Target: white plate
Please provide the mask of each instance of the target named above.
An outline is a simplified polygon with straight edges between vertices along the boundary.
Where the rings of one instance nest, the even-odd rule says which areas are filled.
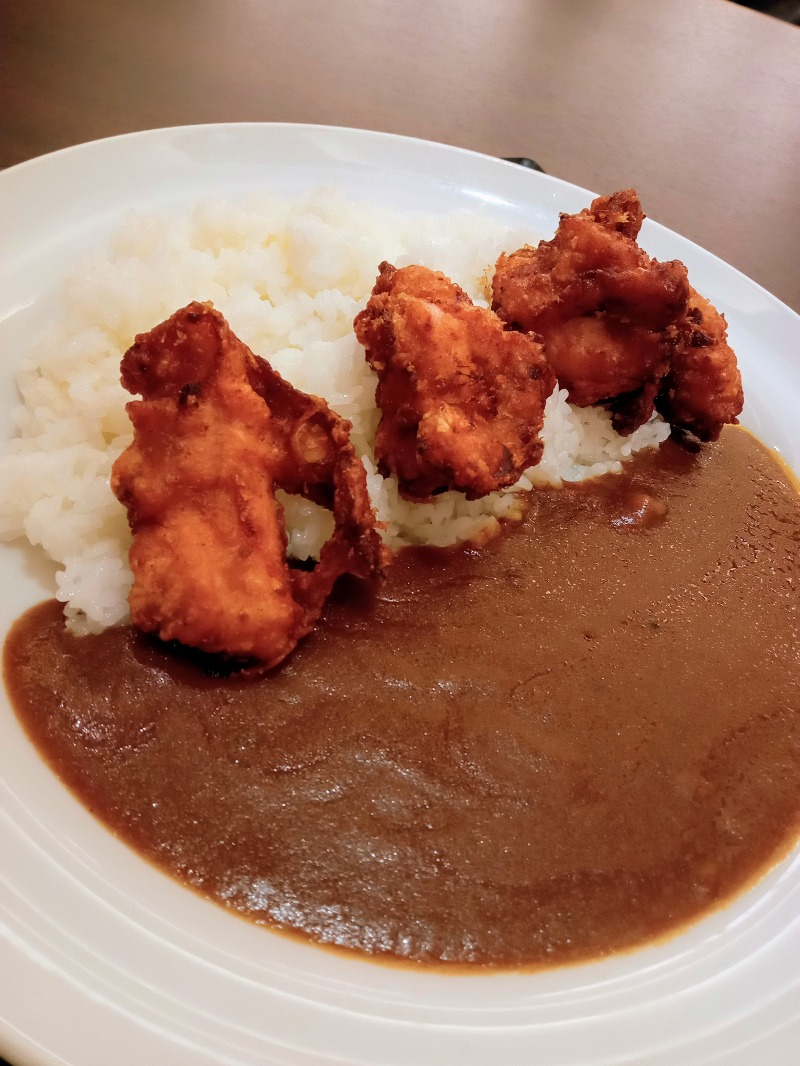
[[[338,955],[257,928],[196,896],[145,863],[92,819],[39,760],[3,698],[0,707],[0,1049],[17,1066],[101,1066],[348,1063],[369,1066],[527,1064],[701,1064],[780,1066],[793,1062],[800,1039],[800,853],[796,852],[737,902],[668,942],[599,963],[535,974],[453,977],[396,969]],[[503,218],[530,225],[533,234],[553,232],[559,211],[579,211],[590,195],[553,178],[454,148],[381,134],[332,128],[250,124],[155,131],[97,142],[32,161],[0,175],[0,440],[10,433],[13,364],[40,320],[52,309],[56,285],[79,252],[102,239],[129,206],[184,205],[205,194],[234,194],[265,185],[287,192],[335,182],[353,196],[429,210],[487,203]],[[683,258],[695,285],[726,313],[745,379],[747,406],[743,420],[800,471],[800,318],[752,282],[701,249],[648,221],[641,242],[658,259]],[[52,593],[47,570],[17,546],[0,546],[0,632],[28,605]]]

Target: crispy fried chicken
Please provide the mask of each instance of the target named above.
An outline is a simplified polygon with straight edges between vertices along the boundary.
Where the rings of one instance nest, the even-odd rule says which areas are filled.
[[[649,258],[634,241],[643,217],[638,199],[631,189],[599,200],[577,215],[563,216],[553,239],[499,258],[493,282],[493,306],[501,318],[511,326],[538,333],[561,386],[569,391],[569,400],[580,407],[613,400],[613,420],[616,429],[627,433],[649,418],[658,388],[682,334],[675,324],[685,313],[689,292],[685,266],[679,262],[659,263]]]
[[[122,381],[127,390],[143,397],[126,405],[134,430],[134,442],[113,464],[112,489],[127,509],[134,540],[129,557],[135,578],[130,597],[131,619],[139,629],[201,649],[270,667],[281,661],[313,626],[337,576],[347,572],[363,577],[381,570],[384,555],[367,495],[364,469],[349,443],[349,423],[332,413],[324,401],[295,390],[233,335],[224,318],[209,305],[193,303],[135,341],[122,360]],[[313,572],[288,567],[283,512],[273,493],[278,486],[333,508],[336,529]]]
[[[615,429],[628,434],[650,417],[655,406],[673,423],[705,439],[716,439],[724,423],[735,421],[741,407],[741,389],[735,357],[724,339],[724,319],[690,287],[685,266],[677,261],[659,262],[650,258],[635,242],[644,217],[636,192],[630,188],[596,200],[577,215],[563,215],[554,239],[499,257],[493,282],[493,307],[509,326],[541,335],[546,355],[571,402],[582,407],[606,402],[610,408]]]
[[[417,265],[397,269],[384,262],[366,308],[355,318],[354,329],[378,378],[376,401],[383,414],[377,432],[375,451],[382,473],[397,476],[403,497],[422,501],[446,489],[459,489],[471,500],[515,482],[523,470],[539,461],[543,447],[539,437],[545,402],[556,380],[536,338],[508,331],[491,311],[474,305],[462,290],[442,274]]]
[[[717,440],[724,424],[735,423],[743,405],[742,382],[735,355],[728,343],[726,318],[692,288],[684,328],[683,342],[674,352],[669,369],[656,400],[656,407],[669,423],[689,431],[701,441]]]

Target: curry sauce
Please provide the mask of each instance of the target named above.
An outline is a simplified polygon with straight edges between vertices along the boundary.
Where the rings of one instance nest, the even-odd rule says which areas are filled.
[[[800,624],[797,587],[800,546],[800,496],[771,455],[744,431],[735,429],[694,453],[672,441],[631,461],[623,472],[578,487],[536,490],[527,518],[484,547],[403,551],[380,586],[342,580],[314,634],[265,679],[222,676],[211,662],[121,627],[80,639],[66,632],[58,603],[43,603],[20,619],[5,645],[5,675],[12,703],[39,752],[96,817],[156,865],[221,904],[260,923],[372,956],[432,964],[532,967],[588,959],[646,942],[694,921],[747,886],[790,848],[800,829]]]

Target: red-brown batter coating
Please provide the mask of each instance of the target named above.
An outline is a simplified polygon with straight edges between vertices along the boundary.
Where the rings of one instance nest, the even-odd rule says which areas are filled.
[[[134,442],[113,465],[112,489],[127,509],[134,540],[129,556],[135,579],[129,599],[132,622],[145,632],[268,667],[281,661],[313,626],[338,575],[348,572],[363,578],[380,570],[384,555],[367,495],[364,470],[349,442],[349,424],[332,413],[324,401],[296,391],[234,336],[223,317],[208,305],[193,303],[147,334],[139,336],[122,360],[122,382],[128,390],[143,396],[126,407],[134,427]],[[287,566],[284,514],[273,493],[277,486],[332,507],[337,526],[312,573]]]
[[[492,312],[473,305],[468,296],[444,275],[421,266],[394,267],[383,262],[370,301],[354,322],[356,334],[379,378],[375,400],[382,413],[374,450],[382,473],[397,475],[402,495],[410,499],[425,499],[447,489],[459,489],[471,500],[517,481],[522,472],[539,461],[543,446],[539,436],[543,422],[545,401],[556,379],[535,338],[507,331]]]
[[[571,402],[580,406],[609,403],[615,429],[627,434],[649,419],[655,407],[673,424],[705,440],[716,440],[724,424],[735,422],[742,406],[741,384],[735,356],[726,341],[724,319],[690,287],[685,266],[678,261],[660,262],[650,258],[635,242],[644,217],[636,191],[628,189],[597,199],[579,214],[562,217],[554,239],[499,257],[493,282],[493,308],[510,326],[541,335],[546,355]]]
[[[707,300],[691,289],[682,344],[675,349],[668,374],[662,383],[655,406],[670,423],[690,431],[701,441],[717,440],[724,424],[735,423],[743,405],[742,381],[735,356],[727,340],[727,327],[725,319]]]
[[[325,619],[280,667],[261,679],[207,676],[201,658],[120,626],[83,639],[66,632],[59,603],[44,604],[19,621],[5,647],[5,676],[14,706],[37,748],[95,816],[152,862],[215,901],[260,923],[377,957],[451,966],[550,966],[592,958],[672,932],[740,892],[788,849],[800,831],[800,615],[796,582],[800,500],[770,455],[743,431],[731,430],[718,443],[692,452],[672,441],[632,459],[623,472],[571,489],[539,491],[525,521],[482,548],[402,551],[381,584],[341,581],[325,605]]]

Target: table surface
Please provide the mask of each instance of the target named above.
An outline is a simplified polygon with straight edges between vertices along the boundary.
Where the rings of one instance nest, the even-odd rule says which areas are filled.
[[[534,156],[547,172],[599,192],[635,185],[650,216],[719,255],[800,312],[800,29],[723,0],[571,0],[566,4],[543,0],[404,0],[135,0],[6,0],[2,13],[0,166],[9,166],[46,152],[101,137],[154,127],[221,121],[291,121],[353,126],[418,136],[502,156]]]

